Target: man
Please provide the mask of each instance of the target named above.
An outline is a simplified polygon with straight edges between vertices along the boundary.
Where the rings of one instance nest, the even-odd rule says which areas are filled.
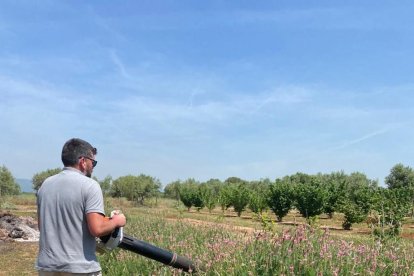
[[[64,167],[63,171],[46,179],[38,191],[37,196],[38,215],[40,235],[39,252],[36,264],[40,276],[61,275],[101,275],[101,269],[95,253],[96,247],[95,237],[105,236],[117,228],[125,225],[126,219],[123,214],[115,214],[110,220],[104,217],[104,207],[102,191],[98,183],[90,177],[96,164],[95,157],[97,150],[84,140],[73,138],[66,142],[63,147],[61,156]]]

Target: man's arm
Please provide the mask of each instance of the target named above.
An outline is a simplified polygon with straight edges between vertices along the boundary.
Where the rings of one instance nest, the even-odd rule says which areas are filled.
[[[124,215],[122,214],[117,214],[112,216],[112,218],[105,217],[104,215],[100,213],[96,213],[92,212],[87,214],[87,221],[89,230],[91,234],[95,237],[99,237],[104,236],[109,234],[115,229],[119,227],[123,227],[126,223],[126,219]]]

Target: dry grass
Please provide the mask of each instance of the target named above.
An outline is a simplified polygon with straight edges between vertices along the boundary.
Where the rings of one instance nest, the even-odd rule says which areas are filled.
[[[38,242],[4,242],[0,244],[0,262],[1,266],[0,275],[38,275],[38,274],[34,267],[38,249]]]

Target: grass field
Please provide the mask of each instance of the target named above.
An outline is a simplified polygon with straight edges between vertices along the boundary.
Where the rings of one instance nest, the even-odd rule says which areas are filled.
[[[370,234],[370,230],[366,224],[356,224],[351,231],[341,230],[341,216],[337,214],[332,220],[322,216],[318,222],[319,228],[310,228],[303,226],[304,220],[299,214],[292,212],[285,218],[283,223],[257,219],[252,213],[246,211],[240,219],[230,210],[223,213],[218,209],[210,213],[205,210],[188,212],[182,205],[173,200],[160,199],[149,202],[150,207],[134,207],[131,203],[121,199],[106,199],[107,210],[120,209],[126,214],[128,222],[124,232],[132,236],[190,258],[203,269],[198,275],[414,275],[414,241],[408,238],[392,239],[382,243],[377,242]],[[98,255],[105,275],[176,275],[182,272],[136,254],[118,249],[109,253]],[[37,252],[37,243],[15,243],[0,243],[1,275],[37,275],[33,267]],[[35,201],[33,195],[8,198],[8,209],[13,214],[35,216]],[[409,237],[413,235],[412,221],[407,221],[402,235]],[[275,218],[269,212],[267,218]]]

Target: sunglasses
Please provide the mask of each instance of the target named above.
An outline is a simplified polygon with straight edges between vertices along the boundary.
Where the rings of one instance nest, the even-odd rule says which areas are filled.
[[[91,160],[92,162],[93,167],[95,167],[96,166],[98,162],[95,160],[89,157],[85,156],[81,156],[81,157]]]

